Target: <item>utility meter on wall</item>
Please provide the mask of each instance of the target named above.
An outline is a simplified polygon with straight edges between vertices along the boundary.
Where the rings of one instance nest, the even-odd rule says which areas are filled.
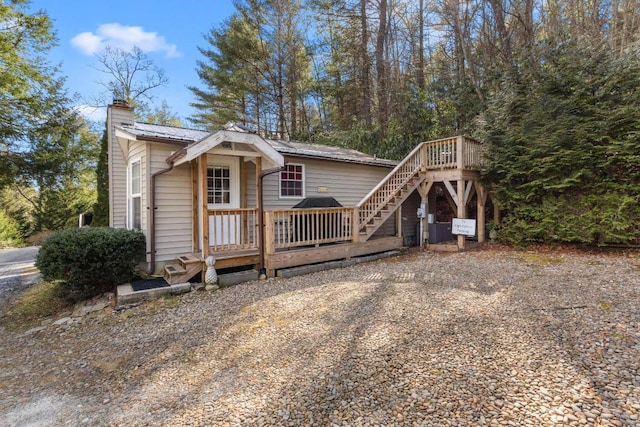
[[[426,216],[426,207],[424,203],[421,203],[420,207],[417,210],[417,217],[420,218],[425,218]]]

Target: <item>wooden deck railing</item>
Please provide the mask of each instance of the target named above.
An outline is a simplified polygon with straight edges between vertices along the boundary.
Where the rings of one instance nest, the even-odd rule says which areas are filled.
[[[351,241],[353,237],[353,208],[332,207],[332,208],[291,209],[283,210],[265,211],[265,242],[267,253],[273,253],[276,249],[289,248],[347,241]]]
[[[421,171],[447,169],[474,169],[482,165],[482,145],[477,141],[462,136],[421,143],[354,208],[324,208],[273,210],[264,212],[265,238],[265,248],[267,253],[273,253],[277,249],[282,249],[346,241],[358,241],[357,233],[396,197],[401,189]],[[213,251],[228,251],[258,248],[257,209],[228,209],[208,210],[209,246]]]
[[[214,251],[223,251],[249,249],[254,249],[258,247],[257,242],[257,234],[256,230],[257,222],[257,209],[253,208],[245,209],[224,209],[208,210],[209,222],[209,247]]]
[[[483,163],[483,152],[481,143],[471,138],[460,136],[447,138],[421,143],[400,163],[366,196],[358,204],[358,229],[362,228],[377,215],[420,170],[471,169],[479,168]]]
[[[483,152],[481,143],[468,137],[458,136],[459,137],[446,138],[422,143],[419,147],[423,154],[423,162],[427,170],[448,169],[474,169],[483,165],[483,161],[482,156]]]

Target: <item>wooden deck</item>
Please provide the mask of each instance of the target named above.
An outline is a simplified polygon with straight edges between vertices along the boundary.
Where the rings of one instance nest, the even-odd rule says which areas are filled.
[[[468,202],[474,195],[478,196],[478,212],[483,212],[487,193],[480,183],[480,171],[483,149],[479,142],[466,137],[456,137],[421,143],[401,162],[366,196],[355,207],[269,210],[263,211],[264,241],[262,246],[264,257],[264,267],[270,276],[279,269],[342,259],[397,249],[403,247],[403,238],[401,234],[401,205],[414,191],[418,191],[423,203],[427,203],[433,184],[440,182],[446,189],[447,197],[457,209],[457,218],[466,218]],[[242,209],[206,210],[208,219],[202,221],[202,231],[208,244],[201,255],[213,254],[216,258],[216,269],[249,265],[259,265],[261,261],[260,252],[259,211],[256,207]],[[377,230],[395,216],[395,235],[380,236]],[[484,213],[478,216],[478,241],[484,241]],[[464,248],[465,236],[458,236],[457,245],[450,244],[444,250],[459,250]]]

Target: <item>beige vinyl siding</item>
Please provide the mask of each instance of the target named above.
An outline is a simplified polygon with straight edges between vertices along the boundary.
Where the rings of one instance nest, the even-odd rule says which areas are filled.
[[[305,184],[305,197],[333,197],[341,204],[346,207],[353,207],[377,185],[391,170],[391,168],[356,164],[342,162],[291,158],[289,163],[304,164]],[[265,188],[264,196],[265,204],[265,209],[287,209],[297,204],[303,198],[279,198],[279,174],[268,175],[264,180]],[[326,188],[326,192],[318,192],[320,186]]]
[[[256,176],[256,164],[250,160],[249,162],[245,162],[245,168],[247,176],[247,195],[246,206],[249,208],[257,207],[257,199]]]
[[[346,207],[354,207],[393,169],[389,167],[373,166],[341,162],[290,158],[290,163],[305,164],[305,197],[333,197],[341,204]],[[264,197],[265,209],[288,209],[297,204],[303,198],[279,198],[279,174],[268,175],[264,180],[265,188]],[[255,178],[255,163],[247,163],[247,169],[248,177],[247,206],[251,207],[255,206],[256,195]],[[396,221],[394,215],[373,234],[377,236],[387,236],[396,234]],[[416,216],[411,203],[407,205],[409,212],[403,212],[403,217],[409,217],[408,221],[403,221],[403,235],[405,230],[409,233],[412,227],[410,218]],[[317,187],[325,187],[327,192],[319,192]],[[411,232],[408,236],[412,236],[416,232]]]
[[[191,173],[189,164],[184,164],[175,168],[170,172],[160,175],[156,177],[156,208],[155,212],[156,244],[156,271],[163,262],[175,260],[177,256],[192,252],[192,226]],[[168,167],[166,160],[177,148],[162,144],[149,144],[150,149],[151,169],[148,176],[150,182],[152,174]]]
[[[108,142],[108,166],[110,179],[109,182],[109,208],[110,226],[114,228],[126,228],[127,196],[127,159],[120,146],[115,135],[115,127],[124,124],[133,124],[133,114],[131,110],[122,108],[113,107],[108,109],[108,124],[110,131],[108,134],[110,139]]]

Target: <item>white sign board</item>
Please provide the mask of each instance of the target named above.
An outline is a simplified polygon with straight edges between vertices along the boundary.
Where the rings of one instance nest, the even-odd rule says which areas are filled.
[[[470,219],[465,219],[453,218],[452,225],[452,234],[471,236],[475,236],[476,228],[476,220]]]

